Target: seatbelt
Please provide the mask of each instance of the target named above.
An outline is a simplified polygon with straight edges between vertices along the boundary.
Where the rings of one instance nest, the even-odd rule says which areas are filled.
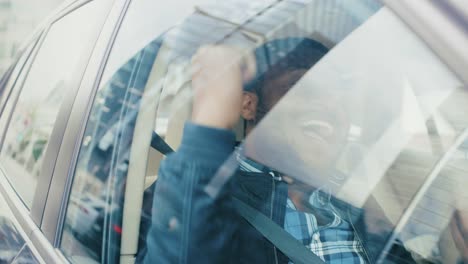
[[[257,210],[246,204],[237,198],[233,198],[236,209],[238,213],[268,240],[282,252],[295,264],[323,264],[326,263],[282,228],[278,226],[275,222],[270,219]]]
[[[157,133],[153,131],[152,133],[151,146],[153,148],[158,151],[164,155],[167,155],[173,152],[173,150]]]

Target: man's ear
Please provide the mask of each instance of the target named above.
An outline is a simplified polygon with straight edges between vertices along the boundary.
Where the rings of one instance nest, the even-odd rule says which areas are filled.
[[[249,92],[244,92],[243,95],[241,114],[241,115],[244,119],[250,121],[250,120],[254,120],[256,118],[256,114],[258,102],[258,97],[255,93]]]

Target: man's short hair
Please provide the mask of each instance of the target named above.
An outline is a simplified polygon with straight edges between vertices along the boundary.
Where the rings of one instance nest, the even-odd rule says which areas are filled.
[[[307,70],[320,60],[328,51],[326,47],[317,41],[307,38],[285,38],[283,39],[278,39],[267,42],[262,45],[255,50],[255,56],[257,67],[257,72],[252,81],[244,85],[244,90],[257,93],[258,94],[262,88],[266,78],[274,79],[279,77],[288,72],[301,69]]]

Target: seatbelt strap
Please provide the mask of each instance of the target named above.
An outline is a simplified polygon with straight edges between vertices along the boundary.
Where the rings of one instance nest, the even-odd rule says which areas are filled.
[[[323,264],[326,263],[282,228],[278,226],[275,222],[270,219],[257,210],[246,204],[237,198],[234,198],[234,204],[238,213],[268,240],[288,257],[295,264]]]
[[[173,152],[173,150],[157,133],[153,131],[152,133],[151,146],[153,148],[158,151],[164,155],[167,155]]]

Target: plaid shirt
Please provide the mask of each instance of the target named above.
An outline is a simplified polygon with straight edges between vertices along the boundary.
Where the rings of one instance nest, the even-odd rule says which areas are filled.
[[[288,197],[285,216],[284,229],[325,262],[333,264],[366,263],[363,257],[364,252],[361,243],[357,240],[353,229],[351,225],[337,214],[330,200],[330,194],[321,190],[316,190],[311,196],[309,201],[311,206],[328,219],[328,224],[319,226],[315,214],[303,212],[297,210],[292,201]],[[250,160],[238,158],[241,170],[252,172],[265,172],[266,167]]]

